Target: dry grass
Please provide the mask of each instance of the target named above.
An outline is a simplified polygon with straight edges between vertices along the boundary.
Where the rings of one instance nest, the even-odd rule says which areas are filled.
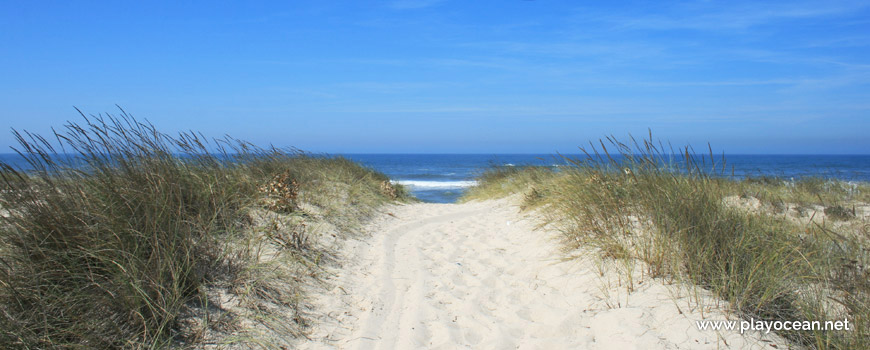
[[[407,196],[402,188],[384,188],[386,176],[341,158],[318,157],[275,149],[260,149],[248,143],[227,138],[208,141],[200,135],[186,133],[171,137],[125,114],[118,118],[90,117],[80,124],[71,123],[48,139],[41,136],[14,132],[19,141],[19,153],[29,161],[30,170],[25,171],[0,163],[0,207],[4,208],[0,229],[0,342],[8,348],[143,348],[185,347],[208,340],[203,335],[215,329],[240,341],[269,346],[250,334],[237,336],[238,330],[253,327],[244,320],[253,320],[283,334],[298,335],[304,330],[304,315],[297,312],[281,322],[268,321],[298,309],[303,297],[297,282],[317,274],[317,266],[329,252],[316,245],[317,223],[327,223],[340,234],[356,227],[381,204]],[[237,309],[260,310],[247,316],[219,308],[221,295],[235,297]]]
[[[543,185],[553,180],[556,176],[558,168],[541,166],[493,166],[477,178],[478,185],[469,189],[460,200],[467,201],[479,199],[500,198],[516,193],[524,193],[524,207],[534,207],[541,203],[540,200],[548,196],[549,187]]]
[[[724,169],[724,159],[696,155],[687,149],[677,153],[647,140],[625,144],[610,138],[585,151],[587,156],[580,159],[568,159],[574,166],[556,172],[528,169],[506,173],[500,168],[485,176],[479,188],[470,191],[472,196],[499,196],[511,191],[524,193],[530,205],[545,205],[564,234],[569,247],[592,246],[604,259],[628,259],[643,262],[649,276],[690,283],[713,292],[716,296],[729,302],[732,311],[744,317],[767,320],[800,320],[819,321],[847,319],[857,327],[852,331],[796,331],[779,333],[798,346],[825,349],[849,349],[870,348],[870,271],[870,239],[866,215],[854,216],[853,205],[867,205],[866,185],[811,179],[790,184],[764,180],[732,181],[716,174],[716,169]],[[813,220],[793,220],[786,211],[777,212],[773,202],[784,208],[793,208],[799,205],[815,205],[847,224]],[[749,210],[726,199],[741,197],[746,200],[762,198],[758,210]]]

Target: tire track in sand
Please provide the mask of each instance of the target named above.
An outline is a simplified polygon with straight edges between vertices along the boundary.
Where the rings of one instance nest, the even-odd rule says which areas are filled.
[[[401,331],[407,331],[400,321],[407,318],[411,313],[404,312],[414,306],[406,303],[422,300],[423,292],[422,285],[426,275],[420,266],[421,254],[413,239],[430,231],[433,226],[442,225],[446,222],[464,219],[482,213],[482,209],[473,211],[461,211],[442,213],[438,212],[433,216],[396,227],[386,232],[382,240],[382,256],[379,269],[375,269],[381,283],[377,293],[379,299],[369,316],[362,320],[359,349],[372,349],[371,341],[377,341],[379,348],[393,349],[404,348],[410,344],[400,344],[397,342],[408,340],[408,335]],[[402,264],[397,272],[397,254],[403,257]],[[407,294],[412,294],[414,299],[407,299]],[[399,330],[399,335],[392,331]]]
[[[591,259],[563,260],[555,231],[535,230],[536,214],[521,215],[509,199],[459,204],[415,204],[392,207],[393,216],[385,215],[368,227],[373,237],[348,243],[348,264],[337,273],[333,289],[319,296],[318,308],[332,313],[316,321],[311,341],[298,344],[302,349],[576,349],[666,349],[769,348],[759,335],[696,330],[695,319],[723,320],[727,317],[720,312],[708,310],[703,314],[686,297],[676,297],[672,288],[652,279],[644,279],[630,295],[614,283],[616,272],[602,273]],[[785,348],[783,341],[774,337],[777,346]]]

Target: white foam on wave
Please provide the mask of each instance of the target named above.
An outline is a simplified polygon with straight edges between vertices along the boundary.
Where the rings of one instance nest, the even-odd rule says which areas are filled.
[[[407,180],[393,180],[392,183],[407,186],[413,189],[458,189],[471,187],[476,185],[478,181],[429,181]]]

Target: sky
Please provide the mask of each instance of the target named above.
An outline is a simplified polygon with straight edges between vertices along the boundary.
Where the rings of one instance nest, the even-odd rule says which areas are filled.
[[[783,1],[611,2],[539,0],[254,1],[239,3],[212,0],[159,2],[89,1],[1,1],[0,13],[0,154],[16,144],[11,128],[45,134],[69,121],[82,121],[74,106],[89,114],[119,114],[118,107],[168,133],[191,130],[218,137],[226,134],[258,144],[332,153],[566,153],[606,136],[652,136],[667,142],[733,154],[869,154],[870,145],[870,1]]]

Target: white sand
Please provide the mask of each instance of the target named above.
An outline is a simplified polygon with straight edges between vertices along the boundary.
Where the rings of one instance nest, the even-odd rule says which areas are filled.
[[[317,310],[333,310],[327,315],[315,316],[316,325],[310,335],[312,340],[298,345],[305,349],[339,348],[344,349],[458,349],[658,349],[775,348],[787,348],[782,340],[772,335],[764,337],[757,333],[698,331],[695,321],[700,319],[723,320],[727,317],[715,309],[698,307],[698,299],[708,306],[717,303],[708,296],[679,297],[678,288],[635,274],[633,293],[627,293],[623,277],[591,258],[565,259],[554,232],[535,228],[536,218],[521,214],[508,200],[458,204],[415,204],[395,207],[369,227],[372,237],[348,243],[344,251],[349,261],[330,282],[327,292],[320,291],[315,303]]]

